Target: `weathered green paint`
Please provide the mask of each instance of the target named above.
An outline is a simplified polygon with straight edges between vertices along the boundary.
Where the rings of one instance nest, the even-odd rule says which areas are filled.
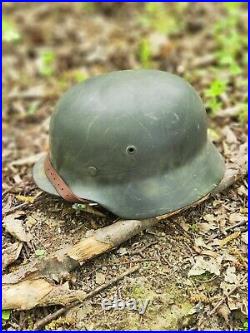
[[[130,219],[135,218],[140,219],[159,215],[182,208],[196,201],[208,193],[219,183],[224,173],[224,162],[217,150],[207,139],[207,128],[206,113],[200,98],[192,87],[181,78],[166,72],[151,70],[128,70],[114,72],[92,78],[71,88],[59,101],[50,123],[50,145],[52,161],[55,168],[76,195],[97,202],[119,216]],[[53,194],[57,194],[43,173],[43,159],[34,167],[34,178],[40,188]]]

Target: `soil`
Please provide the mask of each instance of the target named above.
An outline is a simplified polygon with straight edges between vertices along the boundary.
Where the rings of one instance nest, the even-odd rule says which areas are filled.
[[[227,20],[230,14],[222,3],[186,3],[182,8],[180,3],[163,4],[166,14],[173,26],[167,33],[157,26],[150,15],[164,15],[142,3],[4,3],[3,7],[5,19],[12,23],[18,34],[16,40],[3,42],[3,184],[3,217],[17,212],[32,237],[30,243],[25,243],[17,259],[5,269],[4,274],[15,271],[19,267],[39,256],[43,258],[68,244],[74,244],[91,231],[112,223],[118,218],[105,210],[104,218],[81,210],[59,198],[41,192],[32,180],[32,166],[39,153],[49,150],[48,138],[49,118],[59,97],[76,82],[101,73],[130,68],[150,67],[172,72],[185,77],[194,86],[205,101],[210,97],[206,93],[213,81],[227,79],[227,88],[216,98],[219,105],[218,112],[206,104],[209,121],[209,135],[229,165],[239,164],[239,151],[243,160],[247,155],[247,119],[233,111],[247,100],[247,65],[242,59],[248,54],[244,45],[236,56],[242,71],[235,75],[215,59],[220,47],[213,32],[216,22]],[[191,330],[242,330],[247,328],[247,280],[242,280],[247,273],[247,179],[243,177],[228,190],[215,196],[196,208],[161,223],[157,226],[138,235],[118,248],[89,262],[70,274],[68,281],[70,288],[88,292],[137,263],[140,267],[139,271],[123,280],[46,326],[45,330],[130,330],[134,329]],[[11,311],[9,319],[3,321],[3,330],[20,330],[31,329],[36,321],[59,308],[58,305],[23,311]],[[122,299],[151,300],[144,315],[128,310],[103,310],[100,302],[105,298],[112,299],[117,296]],[[247,36],[247,9],[244,4],[238,10],[237,34]],[[7,248],[17,240],[4,229],[2,240],[3,250]],[[152,40],[150,53],[141,46],[145,40]],[[213,313],[216,304],[224,297],[224,303]],[[236,286],[236,290],[227,298],[227,293]]]

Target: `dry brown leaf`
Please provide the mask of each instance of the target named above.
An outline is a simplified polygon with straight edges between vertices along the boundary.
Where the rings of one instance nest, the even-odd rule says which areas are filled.
[[[220,275],[221,260],[220,258],[214,259],[216,258],[209,258],[209,260],[205,260],[202,256],[197,256],[195,260],[195,263],[188,273],[188,276],[196,276],[201,275],[207,272],[209,272],[218,276]]]
[[[229,220],[230,224],[234,224],[238,222],[245,221],[249,220],[248,219],[248,217],[243,215],[239,213],[234,213],[230,214]]]
[[[228,324],[229,320],[229,317],[231,313],[231,312],[227,305],[226,304],[222,304],[217,310],[217,312]]]
[[[236,275],[236,270],[234,266],[228,266],[228,267],[225,273],[225,282],[232,283],[232,284],[236,284],[238,281],[238,279]]]
[[[212,214],[207,214],[203,216],[203,219],[208,222],[214,222],[216,219],[214,215]]]
[[[7,216],[3,219],[3,223],[6,231],[8,232],[14,237],[19,240],[23,242],[29,242],[31,238],[31,236],[25,231],[22,220],[18,219],[19,216],[20,218],[20,214],[18,211],[17,213],[11,214]]]
[[[219,227],[214,223],[210,222],[210,223],[203,222],[205,223],[197,223],[197,226],[198,228],[201,232],[206,233],[211,230],[214,230]]]
[[[197,237],[195,240],[195,246],[202,248],[205,248],[209,250],[213,249],[210,247],[212,246],[210,246],[203,241],[205,240],[201,237]]]
[[[6,248],[2,250],[2,268],[3,270],[8,266],[13,263],[17,260],[21,252],[23,245],[23,243],[16,242],[10,245]]]
[[[21,202],[30,203],[32,204],[36,198],[35,196],[29,196],[17,195],[16,198],[18,200]]]
[[[218,241],[218,243],[220,246],[221,247],[225,246],[227,244],[233,240],[239,237],[241,233],[242,232],[238,231],[236,232],[235,232],[221,240]]]
[[[104,276],[106,275],[100,272],[96,272],[96,276],[95,280],[97,284],[101,285],[101,284],[105,283],[106,276]]]
[[[241,236],[241,240],[246,244],[248,244],[248,232],[244,232]]]

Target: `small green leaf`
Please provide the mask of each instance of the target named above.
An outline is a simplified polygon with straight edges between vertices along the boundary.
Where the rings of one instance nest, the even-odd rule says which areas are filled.
[[[213,97],[217,97],[221,95],[221,94],[225,92],[227,86],[225,81],[220,80],[216,80],[212,82],[210,86],[205,92],[206,96]]]
[[[11,311],[9,310],[2,310],[2,320],[6,321],[10,319]]]
[[[3,16],[2,23],[2,40],[6,42],[15,42],[19,40],[20,39],[20,35],[16,28],[14,24],[5,18]]]
[[[39,101],[35,101],[33,102],[32,102],[28,108],[27,113],[29,115],[33,115],[37,112],[38,108],[38,107],[40,103]]]
[[[244,123],[248,123],[248,104],[246,103],[242,103],[239,114],[238,113],[238,117],[240,121],[240,122],[244,124]]]
[[[42,52],[38,62],[38,72],[44,76],[51,76],[53,75],[55,71],[56,61],[56,57],[54,52],[50,50],[49,50]]]
[[[35,250],[35,255],[38,256],[44,256],[46,253],[46,251],[42,249],[39,249]]]
[[[79,83],[85,81],[88,77],[86,73],[80,71],[76,71],[74,74],[74,77],[75,81]]]
[[[150,68],[152,65],[152,59],[151,48],[150,43],[148,39],[144,38],[145,39],[142,39],[139,45],[139,59],[141,64],[143,68]]]
[[[248,328],[248,321],[245,321],[243,325],[243,330],[246,330],[247,332]]]
[[[72,206],[73,209],[78,210],[85,210],[86,209],[86,205],[84,204],[76,203],[75,202]]]

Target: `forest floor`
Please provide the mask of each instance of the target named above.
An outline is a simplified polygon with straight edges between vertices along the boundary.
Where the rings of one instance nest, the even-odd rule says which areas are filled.
[[[89,3],[4,3],[3,23],[3,218],[18,219],[32,239],[21,243],[3,227],[3,258],[6,264],[3,274],[13,272],[21,266],[35,259],[42,259],[68,244],[74,244],[91,231],[111,223],[118,218],[105,211],[105,217],[96,216],[39,190],[32,179],[32,166],[41,153],[48,150],[48,133],[49,119],[57,100],[65,90],[74,84],[87,78],[105,72],[130,68],[154,68],[172,72],[184,77],[195,87],[204,100],[209,119],[209,135],[229,165],[244,165],[247,156],[247,9],[244,3],[183,3],[161,4],[123,3],[119,4]],[[46,329],[112,330],[151,329],[246,330],[248,326],[247,309],[247,218],[248,214],[247,197],[247,179],[243,178],[223,193],[215,196],[196,208],[169,219],[131,239],[118,248],[91,261],[71,273],[67,282],[70,288],[88,292],[137,263],[141,266],[138,271],[47,325]],[[3,329],[8,330],[32,329],[35,322],[61,306],[48,306],[23,311],[5,310],[2,315]],[[149,306],[144,314],[128,310],[103,310],[100,303],[103,298],[116,298],[150,300]],[[219,308],[215,307],[220,300],[224,300]]]

